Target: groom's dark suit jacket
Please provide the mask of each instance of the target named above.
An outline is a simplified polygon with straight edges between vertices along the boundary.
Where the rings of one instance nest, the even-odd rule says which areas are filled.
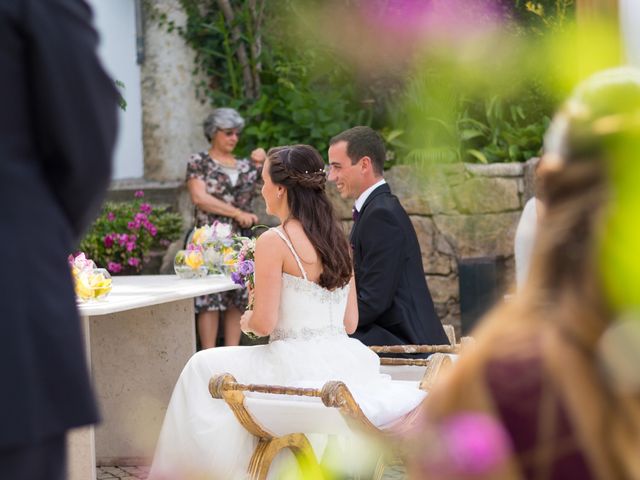
[[[82,0],[20,0],[0,3],[0,172],[0,459],[6,459],[1,453],[60,437],[68,428],[95,422],[98,415],[90,385],[83,339],[67,257],[77,247],[79,239],[97,212],[108,187],[117,120],[117,91],[99,63],[96,53],[98,38],[90,23],[91,11]]]
[[[387,184],[383,184],[374,190],[366,200],[352,229],[350,239],[353,251],[359,314],[358,328],[353,336],[368,345],[418,344],[449,344],[448,339],[436,314],[425,277],[419,243],[411,221],[396,196],[392,195]]]

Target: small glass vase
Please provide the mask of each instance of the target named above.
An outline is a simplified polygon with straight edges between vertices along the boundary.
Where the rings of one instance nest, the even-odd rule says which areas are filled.
[[[94,268],[77,272],[74,276],[74,283],[77,300],[80,302],[85,302],[93,300],[103,300],[108,296],[112,288],[112,279],[110,273],[105,268]]]
[[[174,270],[177,276],[184,279],[203,278],[208,274],[208,269],[205,263],[203,253],[201,250],[195,249],[190,250],[178,250],[174,259]]]

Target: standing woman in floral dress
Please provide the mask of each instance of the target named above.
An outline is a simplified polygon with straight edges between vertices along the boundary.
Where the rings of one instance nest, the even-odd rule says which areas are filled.
[[[186,182],[195,210],[195,226],[211,225],[216,221],[231,225],[233,233],[240,233],[240,229],[249,228],[257,222],[257,216],[249,211],[253,199],[257,193],[256,187],[262,164],[267,156],[263,148],[258,148],[251,153],[251,160],[236,158],[233,154],[245,121],[236,110],[229,108],[217,108],[203,121],[204,133],[210,144],[209,150],[191,155],[187,167]],[[202,349],[215,347],[221,311],[223,313],[225,346],[238,345],[241,336],[240,318],[247,304],[247,290],[235,290],[230,292],[207,295],[196,298],[195,307],[197,318],[197,329]]]

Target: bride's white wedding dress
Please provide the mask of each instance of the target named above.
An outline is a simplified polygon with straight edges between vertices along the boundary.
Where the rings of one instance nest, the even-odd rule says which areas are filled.
[[[330,291],[308,280],[299,258],[288,239],[279,229],[273,229],[285,241],[300,267],[302,278],[283,273],[278,325],[271,334],[269,345],[241,347],[224,347],[200,351],[190,359],[180,376],[170,401],[155,453],[150,479],[171,478],[198,478],[235,479],[244,477],[257,440],[242,427],[224,401],[211,398],[207,384],[214,374],[229,372],[241,383],[250,383],[320,388],[327,381],[340,380],[346,383],[369,420],[380,427],[399,418],[417,407],[426,394],[414,385],[392,382],[388,376],[380,374],[379,357],[359,341],[348,337],[343,324],[349,286]]]

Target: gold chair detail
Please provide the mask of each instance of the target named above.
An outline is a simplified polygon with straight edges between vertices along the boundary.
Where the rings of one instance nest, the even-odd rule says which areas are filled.
[[[306,434],[329,432],[306,431],[308,427],[303,423],[287,425],[287,432],[275,433],[265,426],[251,410],[248,405],[253,398],[245,396],[245,392],[286,396],[314,397],[321,400],[322,405],[292,398],[283,402],[290,407],[333,409],[349,429],[375,436],[386,441],[394,440],[394,432],[378,428],[366,417],[347,386],[342,381],[328,381],[320,388],[303,388],[269,385],[241,384],[229,373],[214,375],[209,382],[209,391],[213,398],[222,399],[227,403],[242,426],[258,439],[258,444],[251,457],[248,469],[249,479],[260,480],[266,479],[271,464],[280,451],[287,448],[293,453],[299,465],[316,472],[320,475],[320,466]],[[428,391],[439,374],[451,364],[451,358],[442,353],[435,353],[430,358],[419,388]],[[381,477],[388,459],[380,458],[376,466],[373,478],[377,480]],[[282,407],[282,398],[278,397],[280,401],[275,401],[272,405]],[[260,397],[260,402],[269,399],[267,395]],[[325,413],[335,415],[330,411]]]

